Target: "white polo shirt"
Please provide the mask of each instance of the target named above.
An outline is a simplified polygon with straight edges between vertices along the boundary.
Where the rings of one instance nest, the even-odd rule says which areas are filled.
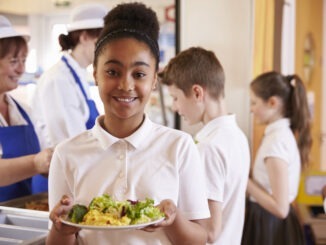
[[[54,146],[63,140],[76,135],[86,130],[86,123],[89,117],[89,109],[84,97],[72,74],[69,69],[63,61],[59,60],[57,63],[43,74],[37,83],[32,103],[35,119],[35,128],[38,134],[42,136],[42,140],[40,143],[42,148]],[[88,98],[90,97],[90,89],[86,79],[87,77],[87,71],[78,64],[68,53],[63,53],[64,56],[80,78],[83,87]]]
[[[229,245],[236,244],[240,244],[241,240],[244,221],[245,207],[245,197],[250,165],[250,153],[248,141],[245,135],[237,125],[235,115],[225,115],[212,120],[204,126],[196,136],[198,142],[198,148],[205,165],[206,173],[208,199],[220,202],[222,202],[222,230],[217,240],[214,244]]]
[[[165,199],[172,199],[183,214],[189,220],[203,219],[210,217],[205,188],[204,174],[198,151],[190,135],[182,132],[153,123],[146,117],[142,125],[135,133],[123,139],[116,138],[104,130],[99,124],[103,120],[103,116],[97,119],[94,128],[60,144],[56,148],[51,162],[49,178],[49,204],[51,210],[64,194],[72,196],[75,203],[88,205],[92,198],[106,193],[118,200],[142,200],[146,198],[153,198],[156,205]],[[78,244],[171,244],[162,230],[150,233],[139,230],[117,231],[103,231],[81,230],[78,237]]]
[[[276,121],[272,123],[266,127],[264,136],[261,144],[257,152],[255,163],[253,171],[253,179],[263,187],[270,195],[272,191],[266,167],[264,160],[268,157],[274,157],[279,158],[286,162],[288,166],[289,182],[289,204],[296,198],[298,191],[301,168],[300,156],[295,137],[290,128],[290,123],[289,119],[284,118]],[[251,196],[251,200],[255,201],[255,199]]]

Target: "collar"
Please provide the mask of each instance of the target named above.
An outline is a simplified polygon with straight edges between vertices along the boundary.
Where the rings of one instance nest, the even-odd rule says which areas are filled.
[[[127,137],[122,139],[114,136],[109,133],[103,129],[100,123],[103,120],[104,116],[102,115],[96,119],[95,125],[91,130],[91,131],[95,138],[99,141],[102,148],[106,149],[110,147],[114,144],[122,140],[127,142],[131,145],[136,149],[140,147],[141,146],[143,141],[148,137],[149,137],[150,133],[152,130],[153,126],[153,122],[146,115],[142,124],[134,133]]]
[[[81,80],[85,80],[84,78],[88,77],[87,76],[87,70],[80,66],[78,62],[74,59],[68,51],[64,51],[62,55],[66,58],[69,64],[80,77]]]
[[[226,126],[230,126],[236,124],[236,118],[235,114],[228,114],[230,115],[226,115],[218,117],[210,121],[197,133],[195,137],[196,141],[200,142],[203,140],[216,130],[216,128],[224,127]]]
[[[290,122],[289,118],[281,118],[283,119],[279,119],[273,122],[266,126],[265,133],[265,135],[272,133],[273,131],[281,128],[290,128]]]
[[[16,105],[11,96],[7,93],[5,95],[5,100],[6,100],[8,104],[9,116],[11,124],[11,126],[22,125],[26,125],[28,124],[24,118],[19,111],[19,110]],[[9,126],[7,122],[1,114],[0,115],[0,126],[5,126],[5,127]]]

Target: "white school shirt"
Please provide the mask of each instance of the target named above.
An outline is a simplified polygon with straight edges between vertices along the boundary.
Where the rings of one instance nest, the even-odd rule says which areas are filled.
[[[35,128],[38,134],[43,136],[44,140],[40,142],[42,148],[54,146],[66,138],[72,137],[86,130],[86,126],[85,125],[89,117],[89,109],[84,97],[72,74],[66,64],[60,59],[56,64],[43,74],[37,83],[37,85],[32,103],[35,116]],[[83,68],[74,60],[70,54],[64,52],[63,56],[66,57],[68,61],[79,77],[88,98],[90,97],[89,86],[86,80],[87,76],[87,71]]]
[[[298,191],[300,177],[301,167],[300,156],[295,137],[290,128],[290,122],[288,118],[284,118],[276,121],[270,124],[266,127],[263,139],[261,144],[257,152],[255,163],[253,171],[253,179],[271,195],[272,191],[266,167],[264,160],[268,157],[274,157],[282,159],[288,166],[289,194],[288,198],[288,202],[291,203],[296,198]],[[250,197],[252,201],[256,200],[252,197]]]
[[[245,135],[237,124],[235,114],[218,117],[209,122],[200,130],[196,136],[198,143],[198,148],[202,158],[206,170],[207,190],[208,199],[222,203],[222,229],[220,234],[214,244],[240,245],[244,221],[245,207],[245,197],[250,165],[250,153],[248,141]]]
[[[11,126],[23,125],[27,125],[28,124],[24,118],[21,114],[17,106],[11,97],[7,94],[5,94],[5,99],[8,104],[9,115],[9,119],[11,123]],[[1,113],[0,114],[0,127],[7,127],[9,126],[7,122]],[[1,157],[3,152],[2,151],[2,147],[0,142],[0,159]],[[26,114],[28,110],[20,104],[26,112]]]
[[[131,135],[123,139],[116,138],[104,130],[100,125],[103,120],[103,116],[97,118],[95,126],[90,130],[86,131],[75,137],[59,144],[56,148],[51,162],[49,174],[49,200],[50,210],[55,206],[64,194],[73,197],[75,203],[88,205],[92,198],[107,193],[117,200],[141,200],[152,197],[156,205],[165,199],[172,199],[182,214],[189,220],[204,219],[210,216],[205,189],[205,183],[204,174],[199,154],[190,135],[179,131],[156,124],[146,117],[140,128]],[[95,231],[82,229],[78,234],[78,244],[129,244],[136,245],[149,244],[153,245],[160,244],[171,244],[162,230],[154,232],[145,232],[140,230],[114,231]]]

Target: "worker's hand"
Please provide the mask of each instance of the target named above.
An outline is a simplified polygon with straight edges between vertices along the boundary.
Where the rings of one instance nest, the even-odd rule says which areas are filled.
[[[48,148],[36,154],[34,158],[34,165],[37,172],[41,174],[46,174],[49,172],[50,162],[53,154],[53,150],[52,148]]]

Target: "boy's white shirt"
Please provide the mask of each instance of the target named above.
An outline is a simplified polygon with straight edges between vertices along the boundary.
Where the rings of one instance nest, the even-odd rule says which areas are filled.
[[[225,115],[212,120],[203,127],[197,134],[195,138],[199,142],[197,145],[202,158],[204,162],[206,171],[207,191],[208,199],[218,202],[222,207],[222,229],[217,239],[213,244],[227,244],[231,245],[240,244],[241,241],[242,229],[244,222],[245,200],[245,193],[249,174],[250,156],[249,145],[246,137],[237,124],[235,115]]]

